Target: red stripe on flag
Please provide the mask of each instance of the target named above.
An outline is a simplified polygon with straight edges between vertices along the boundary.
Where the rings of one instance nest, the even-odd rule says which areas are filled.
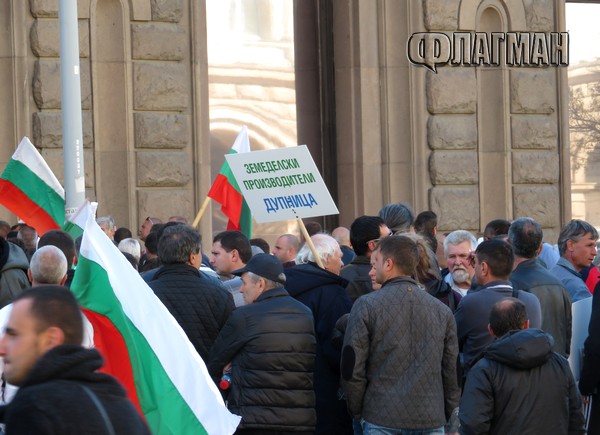
[[[61,228],[46,211],[35,203],[26,195],[12,183],[4,179],[0,179],[0,203],[10,210],[29,225],[35,228],[40,237],[47,231]]]
[[[230,221],[228,224],[227,229],[234,229],[239,230],[240,217],[242,212],[242,205],[243,197],[241,193],[236,190],[229,182],[227,178],[222,174],[218,174],[208,194],[209,197],[220,203],[222,212],[228,217]]]
[[[140,415],[144,418],[137,394],[129,354],[123,337],[111,321],[107,317],[90,310],[83,308],[81,309],[94,328],[94,346],[102,355],[104,359],[104,363],[100,370],[113,376],[119,380],[126,390],[128,398],[133,402]]]

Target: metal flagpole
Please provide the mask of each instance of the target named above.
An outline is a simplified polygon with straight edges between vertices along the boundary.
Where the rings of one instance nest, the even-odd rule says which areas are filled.
[[[85,187],[82,128],[80,73],[77,10],[77,0],[59,0],[60,51],[61,65],[61,87],[64,165],[65,213],[67,218],[76,211],[79,206],[85,199]]]

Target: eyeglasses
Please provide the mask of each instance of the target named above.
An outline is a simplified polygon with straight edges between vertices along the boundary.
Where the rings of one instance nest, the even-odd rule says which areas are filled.
[[[395,234],[393,231],[390,231],[387,235],[376,239],[369,240],[367,243],[374,242],[376,244],[378,244],[383,238],[391,236]]]

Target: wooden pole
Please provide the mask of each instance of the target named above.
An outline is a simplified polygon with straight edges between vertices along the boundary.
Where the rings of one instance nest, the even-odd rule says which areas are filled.
[[[316,263],[317,263],[320,268],[324,269],[324,266],[309,235],[303,222],[301,218],[298,217],[297,220],[301,231],[304,237],[306,242],[309,246],[315,258]]]
[[[209,203],[211,198],[207,196],[204,201],[193,222],[192,227],[197,227]]]

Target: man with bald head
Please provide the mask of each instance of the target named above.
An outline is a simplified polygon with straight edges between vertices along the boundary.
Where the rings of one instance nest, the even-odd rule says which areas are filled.
[[[272,251],[272,254],[278,258],[281,262],[284,268],[289,267],[296,265],[295,260],[299,247],[299,239],[295,235],[291,234],[283,234],[278,238]]]
[[[344,227],[336,227],[332,232],[332,236],[338,243],[342,252],[342,261],[344,265],[347,265],[355,258],[356,254],[353,249],[351,244],[350,237],[350,232],[348,228]]]
[[[33,254],[27,274],[31,282],[33,287],[45,284],[49,284],[64,285],[67,278],[67,260],[64,254],[58,247],[52,245],[48,245],[37,249],[35,253]]]

